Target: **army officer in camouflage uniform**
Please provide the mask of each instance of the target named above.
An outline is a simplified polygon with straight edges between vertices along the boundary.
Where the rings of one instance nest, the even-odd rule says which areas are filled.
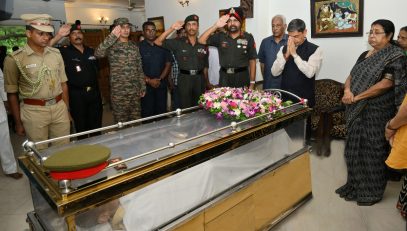
[[[229,13],[223,16],[199,38],[199,42],[203,44],[207,44],[218,48],[220,65],[221,65],[219,82],[220,86],[235,87],[249,87],[253,89],[255,84],[256,70],[256,63],[257,55],[254,38],[251,34],[242,31],[241,28],[243,17],[243,12],[241,8],[237,7],[231,7]],[[213,34],[216,30],[225,26],[226,26],[227,31]]]
[[[99,58],[107,56],[110,64],[110,79],[111,101],[112,111],[115,122],[125,122],[141,118],[140,112],[141,110],[140,103],[140,97],[143,97],[145,93],[145,84],[141,58],[138,47],[135,42],[129,40],[131,29],[131,25],[127,18],[119,18],[114,20],[114,29],[98,47],[95,51],[95,56]]]
[[[197,15],[189,15],[184,21],[179,21],[175,23],[155,40],[156,44],[172,51],[178,64],[179,69],[178,84],[177,88],[178,90],[181,108],[186,108],[198,105],[199,98],[202,93],[202,84],[205,83],[209,85],[207,74],[208,74],[208,52],[206,46],[198,43],[197,35],[199,30],[199,19]],[[173,39],[164,39],[174,31],[181,29],[183,25],[184,25],[187,36],[185,37]]]
[[[59,50],[48,46],[50,37],[48,33],[53,32],[53,28],[50,23],[51,16],[46,14],[25,14],[20,17],[28,23],[26,27],[27,44],[22,48],[12,53],[5,59],[4,66],[5,89],[8,94],[11,110],[15,120],[17,134],[22,135],[26,134],[29,139],[33,141],[39,141],[66,135],[70,134],[70,125],[68,107],[69,103],[68,88],[66,83],[67,79],[64,68],[64,63]],[[55,144],[62,144],[70,141],[66,139],[64,140],[56,141]],[[45,145],[40,145],[36,148],[41,149],[48,147]]]

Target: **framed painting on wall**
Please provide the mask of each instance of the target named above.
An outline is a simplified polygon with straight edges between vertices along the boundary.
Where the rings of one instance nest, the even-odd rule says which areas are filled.
[[[153,22],[155,24],[156,28],[156,33],[157,37],[159,36],[165,31],[164,18],[165,17],[162,16],[158,17],[149,18],[146,20]]]
[[[253,18],[253,9],[254,5],[252,4],[254,4],[253,0],[240,0],[240,6],[243,10],[244,14],[246,18]]]
[[[311,37],[314,38],[341,37],[359,37],[363,36],[363,0],[311,0]]]

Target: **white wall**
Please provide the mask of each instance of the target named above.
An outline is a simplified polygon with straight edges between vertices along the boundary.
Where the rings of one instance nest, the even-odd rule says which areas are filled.
[[[367,36],[359,37],[331,38],[310,38],[310,27],[308,37],[310,41],[318,45],[323,49],[324,55],[323,65],[317,78],[329,78],[344,82],[350,70],[360,53],[368,48],[367,40]],[[214,23],[218,17],[218,10],[240,5],[240,0],[190,0],[191,4],[187,7],[183,7],[174,0],[146,0],[145,5],[145,11],[146,17],[151,17],[164,16],[166,29],[177,20],[182,20],[187,16],[194,13],[200,17],[200,29],[201,33]],[[261,40],[271,34],[271,19],[274,14],[281,14],[286,15],[288,23],[291,19],[298,18],[304,19],[308,28],[310,25],[310,1],[298,0],[254,0],[254,18],[245,20],[247,24],[246,28],[248,32],[252,33],[259,48]],[[368,31],[372,22],[377,19],[382,18],[390,19],[395,23],[397,34],[400,27],[407,25],[407,17],[405,13],[407,6],[407,0],[390,0],[384,1],[368,0],[364,0],[364,32]]]
[[[65,4],[66,14],[66,18],[68,23],[73,23],[77,20],[81,20],[82,24],[86,24],[103,25],[109,26],[113,23],[114,19],[121,17],[127,17],[134,26],[136,26],[137,30],[141,30],[141,26],[145,19],[145,14],[144,10],[136,9],[129,11],[126,6],[114,4],[96,3],[85,3],[67,2]],[[98,19],[102,16],[109,18],[106,24],[101,24]],[[84,28],[88,28],[93,26],[87,26],[85,25]],[[95,28],[95,26],[92,27]]]
[[[13,14],[11,20],[1,21],[0,25],[25,25],[24,21],[20,20],[20,15],[29,13],[36,14],[48,14],[52,16],[54,20],[66,21],[65,10],[64,5],[64,1],[52,1],[48,2],[37,0],[14,0]],[[52,22],[56,28],[59,28],[60,22]],[[18,20],[12,20],[16,18]]]

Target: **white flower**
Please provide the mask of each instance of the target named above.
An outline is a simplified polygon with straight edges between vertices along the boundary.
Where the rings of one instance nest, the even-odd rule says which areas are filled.
[[[213,108],[218,109],[219,109],[221,105],[220,102],[216,102],[213,104]]]
[[[232,111],[234,111],[236,116],[240,116],[241,112],[239,108],[237,108]]]

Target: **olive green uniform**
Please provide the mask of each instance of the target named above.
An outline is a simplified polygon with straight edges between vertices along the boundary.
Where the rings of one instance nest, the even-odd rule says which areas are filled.
[[[221,32],[213,35],[208,38],[207,43],[208,45],[218,47],[220,66],[221,66],[220,73],[219,85],[223,87],[248,87],[250,83],[249,68],[249,60],[257,59],[257,55],[255,43],[254,39],[252,35],[246,32],[242,32],[238,37],[234,39],[226,32]]]
[[[62,90],[61,84],[67,81],[63,60],[59,50],[51,47],[46,47],[42,56],[36,53],[27,44],[25,47],[14,52],[5,58],[4,67],[5,87],[6,93],[18,93],[20,101],[20,115],[27,137],[34,142],[67,135],[70,135],[70,121],[67,106],[61,98]],[[48,103],[44,105],[32,105],[24,102],[24,100],[31,100],[33,101],[44,100]],[[68,139],[55,142],[55,144],[60,144],[69,143]],[[40,145],[39,149],[46,148],[46,145]],[[59,98],[57,103],[55,98]]]
[[[100,58],[107,56],[110,64],[110,81],[111,101],[112,111],[115,122],[124,122],[134,120],[141,118],[140,93],[145,91],[145,84],[141,58],[138,46],[133,41],[125,42],[120,42],[114,34],[110,34],[98,47],[95,51],[95,56]]]
[[[180,101],[180,108],[186,108],[198,105],[199,98],[202,93],[202,79],[204,79],[203,70],[208,67],[208,53],[206,45],[196,43],[193,47],[188,38],[184,38],[168,39],[163,42],[163,47],[172,51],[178,64],[179,69],[180,71],[177,82],[178,84],[177,88],[178,90]]]

